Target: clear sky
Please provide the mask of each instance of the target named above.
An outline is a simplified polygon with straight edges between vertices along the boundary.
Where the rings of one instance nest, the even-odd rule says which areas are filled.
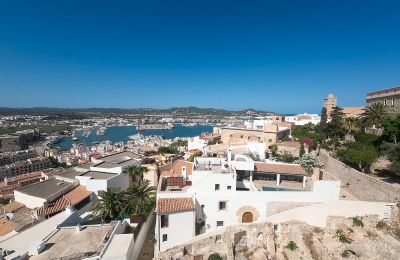
[[[225,1],[219,0],[147,1],[23,1],[16,0],[0,2],[0,106],[23,107],[41,106],[56,107],[120,107],[124,108],[147,107],[165,108],[175,106],[194,106],[233,109],[254,108],[284,113],[319,112],[322,105],[322,100],[330,91],[336,95],[340,106],[364,105],[366,92],[400,84],[400,1],[339,0],[295,1],[276,0],[272,1]]]

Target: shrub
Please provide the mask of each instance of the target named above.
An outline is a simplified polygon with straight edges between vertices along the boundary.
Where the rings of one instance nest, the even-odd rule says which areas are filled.
[[[388,228],[388,225],[382,220],[380,221],[378,221],[377,225],[376,223],[376,228],[380,229],[384,229]]]
[[[297,248],[298,250],[298,248],[297,244],[293,241],[289,241],[287,245],[284,247],[291,251],[295,251]]]
[[[344,250],[341,255],[343,258],[347,258],[351,255],[350,254],[348,250]]]
[[[364,224],[362,220],[356,217],[354,217],[353,219],[352,217],[353,226],[360,227],[364,227]]]
[[[222,258],[218,253],[215,253],[211,254],[208,258],[208,260],[222,260]]]
[[[352,240],[349,238],[345,236],[347,235],[341,234],[338,236],[339,241],[342,243],[344,243],[351,244]]]

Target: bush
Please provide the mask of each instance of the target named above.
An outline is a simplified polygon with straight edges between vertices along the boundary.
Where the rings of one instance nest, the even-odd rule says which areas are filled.
[[[344,230],[339,229],[337,230],[336,231],[336,236],[341,243],[344,243],[351,244],[352,240],[350,238],[346,237],[346,236],[343,231]]]
[[[295,251],[297,248],[298,250],[298,248],[297,244],[293,241],[289,241],[287,245],[284,247],[291,251]]]
[[[351,255],[350,254],[348,250],[344,250],[341,255],[343,258],[347,258]]]
[[[364,224],[362,220],[356,217],[354,217],[353,219],[352,217],[353,226],[360,227],[364,227]]]
[[[382,220],[380,221],[378,221],[377,225],[376,223],[376,228],[380,229],[384,229],[388,228],[388,225]]]
[[[222,258],[218,253],[215,253],[211,254],[208,258],[208,260],[222,260]]]

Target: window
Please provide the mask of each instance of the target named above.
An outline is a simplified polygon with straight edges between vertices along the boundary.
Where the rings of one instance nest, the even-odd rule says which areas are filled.
[[[388,105],[387,104],[387,100],[385,98],[384,102],[384,106]]]
[[[227,190],[231,190],[231,186],[227,186]]]
[[[395,99],[393,97],[391,104],[391,106],[394,106],[395,104]]]
[[[222,221],[217,221],[217,227],[220,227],[224,225],[224,222]]]
[[[220,185],[219,184],[215,184],[215,191],[221,190],[220,189]]]
[[[219,210],[226,210],[227,204],[227,202],[225,201],[220,201],[219,204]]]
[[[162,239],[163,242],[167,241],[168,237],[167,238],[167,234],[163,234]]]
[[[269,142],[272,142],[272,139],[269,139]]]
[[[221,235],[217,235],[216,238],[216,243],[222,242],[222,236]]]
[[[168,227],[169,223],[169,220],[168,215],[161,215],[161,228],[165,228]]]
[[[243,135],[241,135],[240,138],[243,138]]]

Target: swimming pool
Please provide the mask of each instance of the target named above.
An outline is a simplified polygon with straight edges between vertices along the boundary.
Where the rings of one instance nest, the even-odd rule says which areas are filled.
[[[264,191],[300,191],[295,189],[290,189],[278,187],[273,187],[263,186],[262,189]]]

